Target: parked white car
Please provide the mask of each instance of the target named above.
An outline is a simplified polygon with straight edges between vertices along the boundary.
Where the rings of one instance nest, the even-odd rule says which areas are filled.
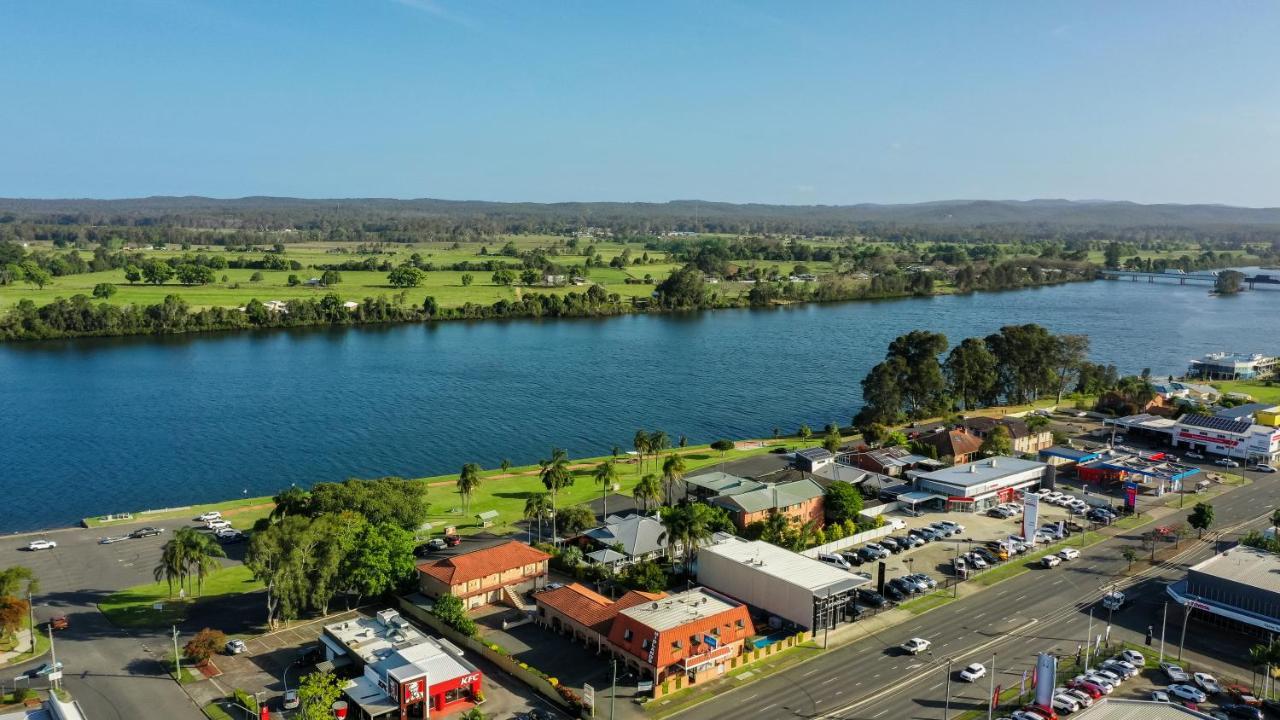
[[[1080,690],[1059,687],[1054,690],[1054,695],[1066,695],[1074,699],[1083,707],[1090,707],[1094,702],[1092,696],[1087,693]]]
[[[1205,693],[1193,686],[1182,684],[1174,684],[1167,687],[1167,691],[1170,696],[1196,703],[1203,703],[1207,699]]]
[[[960,679],[971,683],[986,676],[986,667],[980,663],[973,663],[960,671],[959,676]]]
[[[1214,461],[1214,464],[1220,466],[1230,468],[1238,468],[1240,463],[1236,461],[1229,458],[1221,458]]]
[[[1277,469],[1271,465],[1265,464],[1259,464],[1255,465],[1252,469],[1257,472],[1268,473],[1276,473]]]
[[[210,511],[204,513],[197,517],[197,521],[204,522],[221,519],[221,513],[218,511]]]
[[[26,547],[27,551],[36,551],[40,550],[53,549],[57,547],[56,541],[41,539],[30,541]]]
[[[1073,713],[1081,709],[1081,705],[1074,697],[1063,694],[1055,694],[1052,698],[1052,707],[1055,711],[1065,713]]]
[[[1193,673],[1193,680],[1196,685],[1205,692],[1209,694],[1220,694],[1222,690],[1216,679],[1210,674],[1201,672]]]
[[[1119,654],[1121,658],[1139,668],[1143,667],[1145,664],[1145,658],[1140,652],[1130,649],[1126,649]]]
[[[1063,560],[1066,561],[1077,559],[1080,555],[1079,551],[1074,548],[1064,548],[1056,554]]]
[[[231,523],[225,520],[219,519],[206,521],[206,528],[213,530],[218,530],[231,527]]]

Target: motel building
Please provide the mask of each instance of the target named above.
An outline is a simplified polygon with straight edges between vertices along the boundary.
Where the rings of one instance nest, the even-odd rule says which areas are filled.
[[[343,686],[344,698],[349,704],[349,720],[406,720],[451,714],[472,707],[482,688],[482,673],[463,658],[463,651],[446,640],[427,636],[408,623],[395,610],[383,610],[374,617],[361,617],[325,626],[321,639],[328,660],[336,667],[353,667],[360,673]]]

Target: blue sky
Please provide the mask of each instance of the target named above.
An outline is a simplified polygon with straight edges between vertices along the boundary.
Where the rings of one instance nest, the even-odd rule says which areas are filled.
[[[801,204],[1052,197],[1280,206],[1280,4],[1177,2],[855,2],[424,0],[0,0],[0,197],[126,197],[156,194],[424,197],[529,201],[698,199]]]

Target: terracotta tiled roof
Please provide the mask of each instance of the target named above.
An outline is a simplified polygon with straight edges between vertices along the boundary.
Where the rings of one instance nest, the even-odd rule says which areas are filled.
[[[505,571],[548,560],[550,555],[517,541],[509,541],[501,544],[429,562],[420,563],[417,567],[419,571],[449,585],[454,585],[490,576]]]
[[[742,641],[753,633],[754,629],[746,606],[702,588],[697,589],[663,599],[654,609],[642,608],[619,614],[612,624],[608,639],[615,646],[658,668],[665,668],[675,663],[706,652],[711,649],[704,636],[714,635],[720,646]],[[715,599],[714,611],[694,613],[699,605],[700,595]]]
[[[939,456],[963,457],[978,451],[981,446],[981,439],[976,436],[961,429],[951,429],[920,437],[919,441],[936,448]]]
[[[553,609],[580,624],[606,634],[612,621],[621,610],[665,597],[665,593],[649,593],[631,590],[615,602],[578,583],[572,583],[562,587],[538,593],[535,597],[536,603]]]

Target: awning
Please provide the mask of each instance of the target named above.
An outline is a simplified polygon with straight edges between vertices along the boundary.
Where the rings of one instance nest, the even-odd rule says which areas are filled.
[[[899,494],[896,499],[900,502],[911,505],[915,505],[932,500],[946,501],[947,497],[931,493],[916,491]]]
[[[1187,607],[1267,630],[1272,633],[1280,632],[1280,623],[1278,619],[1191,595],[1187,593],[1187,580],[1183,579],[1167,586],[1167,592],[1176,602]]]
[[[349,653],[347,649],[341,644],[334,640],[326,634],[321,633],[319,637],[322,644],[326,646],[335,658],[342,657],[348,657]]]

